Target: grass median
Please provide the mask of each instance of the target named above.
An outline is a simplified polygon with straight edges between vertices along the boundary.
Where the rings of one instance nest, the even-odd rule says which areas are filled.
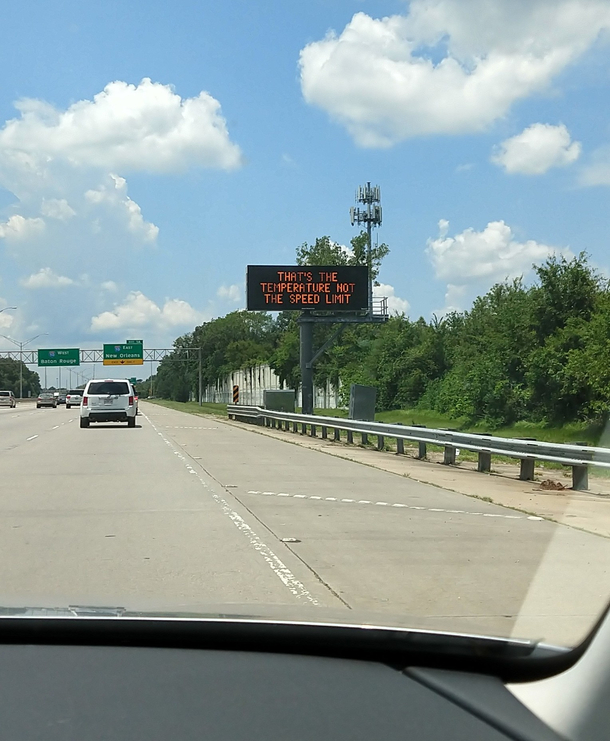
[[[226,417],[227,413],[227,405],[219,403],[211,403],[205,402],[200,405],[196,402],[180,402],[163,399],[143,399],[143,401],[167,408],[198,415],[207,414]]]

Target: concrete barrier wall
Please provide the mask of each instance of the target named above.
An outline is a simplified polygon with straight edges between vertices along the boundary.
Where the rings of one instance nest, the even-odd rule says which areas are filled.
[[[263,390],[283,390],[288,388],[286,384],[281,382],[279,377],[268,365],[264,364],[245,369],[241,369],[232,373],[213,386],[209,386],[203,390],[203,401],[219,403],[233,403],[233,386],[237,385],[239,389],[239,403],[248,405],[263,406]],[[328,383],[323,387],[314,387],[314,407],[333,409],[338,408],[339,400],[339,390]],[[297,389],[297,406],[301,406],[301,391]]]

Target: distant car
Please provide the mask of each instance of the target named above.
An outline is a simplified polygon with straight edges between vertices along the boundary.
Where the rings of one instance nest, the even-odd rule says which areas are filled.
[[[74,406],[80,406],[82,399],[83,393],[83,389],[75,389],[69,391],[66,396],[65,402],[67,410]]]
[[[107,379],[105,380],[90,380],[84,389],[80,411],[80,428],[88,428],[91,422],[127,422],[128,427],[135,427],[137,408],[134,389],[128,380]]]
[[[56,393],[58,401],[58,404],[65,404],[66,402],[67,392],[64,390],[60,390]]]
[[[0,390],[0,406],[7,406],[11,408],[16,408],[16,400],[12,391],[4,390]]]
[[[53,392],[41,392],[37,399],[37,408],[45,407],[49,407],[56,408],[58,404],[57,397]]]

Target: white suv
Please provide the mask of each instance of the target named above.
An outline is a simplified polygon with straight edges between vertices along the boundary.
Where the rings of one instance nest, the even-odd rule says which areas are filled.
[[[137,409],[134,397],[134,389],[129,381],[120,379],[108,379],[104,380],[89,380],[83,392],[82,403],[80,407],[80,428],[88,428],[91,422],[127,422],[128,427],[135,427]]]
[[[4,390],[0,390],[0,406],[8,406],[11,408],[16,408],[16,400],[14,396],[12,391]]]
[[[77,389],[73,390],[69,390],[66,396],[66,409],[69,409],[73,406],[80,406],[82,399],[83,393],[83,389]]]

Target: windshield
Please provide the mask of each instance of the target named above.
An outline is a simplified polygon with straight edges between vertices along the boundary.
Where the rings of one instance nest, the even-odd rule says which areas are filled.
[[[130,391],[129,386],[125,383],[110,381],[104,381],[102,382],[92,382],[89,384],[87,393],[92,394],[101,395],[105,394],[112,395],[128,394]]]
[[[270,615],[289,620],[358,622],[539,640],[573,647],[587,635],[610,600],[610,258],[606,235],[610,178],[610,12],[607,0],[495,0],[385,0],[296,3],[195,2],[43,3],[23,0],[4,9],[0,99],[0,381],[16,397],[0,405],[0,609],[87,608],[181,614]]]

